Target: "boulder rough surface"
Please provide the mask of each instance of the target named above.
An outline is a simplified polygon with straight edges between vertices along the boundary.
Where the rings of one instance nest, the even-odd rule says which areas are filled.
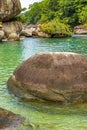
[[[7,37],[11,34],[13,33],[20,34],[20,33],[22,29],[22,23],[17,21],[10,21],[12,22],[7,22],[3,23],[2,27],[3,25],[3,29],[5,33],[6,37]]]
[[[20,35],[22,28],[22,23],[17,21],[10,21],[12,22],[7,22],[3,23],[1,27],[0,28],[0,40],[2,40],[2,41],[6,39],[9,40],[13,40],[17,41],[20,40]]]
[[[48,38],[52,36],[44,32],[40,29],[40,25],[33,25],[29,24],[31,25],[25,25],[22,30],[21,33],[22,36],[29,37],[35,37],[44,38]]]
[[[7,85],[8,83],[8,88],[10,92],[14,93],[16,96],[21,97],[28,99],[32,96],[37,98],[54,101],[65,103],[67,102],[72,103],[87,102],[87,57],[84,56],[79,54],[66,52],[61,53],[56,52],[58,53],[41,53],[34,56],[25,61],[15,70],[13,74],[9,79]]]
[[[0,21],[8,21],[21,12],[21,7],[20,0],[0,0]]]

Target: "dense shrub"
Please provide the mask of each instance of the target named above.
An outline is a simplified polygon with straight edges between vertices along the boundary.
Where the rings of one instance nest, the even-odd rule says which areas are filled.
[[[63,23],[61,23],[59,19],[56,18],[51,21],[43,24],[41,24],[41,30],[49,34],[61,34],[70,35],[71,33],[71,31],[68,25],[66,25]]]

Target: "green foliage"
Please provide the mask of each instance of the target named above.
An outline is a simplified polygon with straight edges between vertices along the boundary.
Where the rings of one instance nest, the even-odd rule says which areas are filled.
[[[25,13],[27,9],[25,8],[23,8],[21,14],[17,15],[14,19],[15,20],[21,21],[22,23],[26,23],[27,21],[27,16],[26,18]]]
[[[87,23],[87,5],[85,5],[85,6],[78,10],[79,23]]]
[[[83,28],[87,28],[87,23],[86,23],[82,25],[85,27]]]
[[[41,16],[41,12],[42,8],[40,4],[41,3],[36,3],[38,2],[34,3],[34,4],[30,6],[29,12],[28,10],[25,14],[26,20],[30,23],[34,24],[38,22],[40,20]]]
[[[72,27],[78,25],[78,24],[82,24],[87,23],[87,0],[42,0],[41,2],[37,2],[30,6],[28,10],[22,14],[20,16],[20,20],[23,21],[34,24],[38,23],[42,23],[50,21],[56,18],[60,19],[63,23],[68,24]]]
[[[2,22],[0,22],[0,25],[2,25]]]
[[[58,19],[56,18],[51,21],[43,24],[41,24],[41,30],[49,34],[56,34],[54,33],[59,34],[63,34],[70,35],[71,33],[71,31],[68,25],[63,24],[65,23],[60,23],[62,22]]]

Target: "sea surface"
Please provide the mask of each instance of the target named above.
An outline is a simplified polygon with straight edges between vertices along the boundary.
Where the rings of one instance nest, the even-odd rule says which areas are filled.
[[[82,54],[86,56],[87,56],[87,36],[83,37],[75,36],[77,37],[69,38],[26,38],[26,39],[22,41],[18,41],[0,42],[0,107],[21,115],[25,117],[25,121],[22,126],[21,126],[17,129],[14,130],[87,130],[87,103],[83,104],[69,105],[61,105],[57,103],[48,102],[41,100],[42,101],[32,99],[28,101],[24,100],[25,99],[20,99],[11,94],[9,94],[6,83],[8,79],[12,74],[15,69],[21,62],[25,60],[31,56],[40,52],[74,52]]]

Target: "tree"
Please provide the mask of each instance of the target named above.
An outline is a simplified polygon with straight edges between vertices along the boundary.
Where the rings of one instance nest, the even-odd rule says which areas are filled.
[[[39,23],[44,23],[44,22],[46,23],[50,21],[56,19],[54,18],[60,19],[63,23],[68,24],[72,27],[76,26],[77,25],[83,23],[81,24],[87,23],[87,1],[85,0],[42,0],[44,1],[34,3],[34,4],[30,6],[28,10],[23,14],[22,15],[24,16],[21,16],[22,20],[26,20],[24,21],[30,23],[34,24]]]

